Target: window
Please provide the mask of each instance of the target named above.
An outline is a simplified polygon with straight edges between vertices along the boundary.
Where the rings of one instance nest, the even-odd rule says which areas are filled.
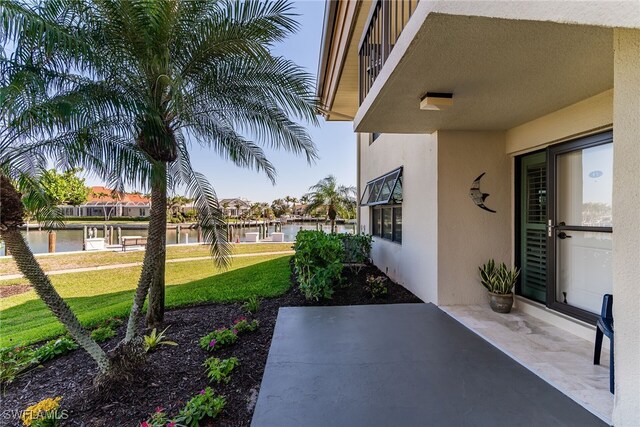
[[[360,200],[360,206],[366,206],[399,203],[402,201],[402,168],[399,168],[373,180],[368,182]]]
[[[399,243],[403,242],[402,241],[402,167],[395,170],[373,180],[367,183],[363,192],[360,202],[360,206],[370,206],[371,218],[371,232],[374,236]]]

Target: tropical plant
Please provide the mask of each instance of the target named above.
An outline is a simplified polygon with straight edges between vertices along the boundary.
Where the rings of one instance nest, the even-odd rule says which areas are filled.
[[[242,308],[247,312],[252,314],[257,312],[259,310],[261,303],[261,299],[254,295],[252,296],[251,296],[243,303]]]
[[[78,345],[71,338],[63,336],[55,340],[49,341],[38,348],[33,353],[34,357],[41,363],[62,355],[66,354],[78,348]]]
[[[144,336],[144,346],[145,352],[155,351],[154,350],[161,345],[166,345],[175,346],[179,345],[176,342],[165,339],[165,333],[169,327],[158,333],[155,327],[150,334]]]
[[[275,217],[280,217],[290,212],[290,208],[285,200],[281,199],[277,199],[273,201],[271,205],[271,209]]]
[[[211,382],[222,383],[228,383],[231,379],[231,373],[239,364],[238,358],[234,357],[222,360],[214,357],[210,357],[205,360],[204,365],[206,369],[207,376]]]
[[[335,176],[330,175],[309,188],[310,192],[305,196],[309,198],[309,203],[305,209],[307,213],[311,213],[319,209],[324,209],[331,223],[331,232],[335,234],[335,222],[338,215],[341,215],[343,218],[348,216],[348,212],[355,200],[355,187],[339,185]]]
[[[312,231],[305,230],[298,232],[296,237],[294,261],[294,267],[300,289],[307,299],[315,300],[331,298],[335,284],[339,283],[343,266],[342,262],[344,247],[339,237],[334,234],[327,234],[321,231]]]
[[[491,258],[488,262],[479,267],[479,269],[481,284],[491,293],[504,295],[511,294],[520,272],[518,268],[508,268],[504,262],[497,264]]]
[[[27,347],[16,347],[14,348],[6,348],[0,349],[0,386],[3,387],[12,382],[21,374],[38,363],[38,361],[32,349]]]
[[[90,352],[104,374],[116,359],[121,365],[132,365],[136,345],[142,348],[139,325],[144,302],[149,295],[148,322],[153,325],[163,320],[167,189],[183,184],[189,197],[194,199],[205,240],[211,243],[212,254],[220,265],[228,263],[225,227],[214,190],[203,176],[192,170],[186,136],[241,166],[263,171],[273,181],[276,172],[259,145],[264,143],[306,155],[309,162],[317,156],[307,131],[293,120],[316,121],[312,78],[292,62],[272,54],[271,47],[297,29],[290,4],[286,1],[206,2],[181,2],[174,0],[103,0],[99,1],[51,0],[23,3],[18,0],[4,0],[0,6],[4,44],[15,47],[10,61],[3,61],[3,74],[37,89],[22,97],[11,85],[2,98],[3,114],[7,105],[13,110],[1,117],[12,124],[0,143],[0,154],[22,137],[16,136],[32,127],[31,135],[53,132],[56,136],[45,141],[32,141],[19,151],[38,149],[73,166],[101,171],[120,188],[127,182],[151,189],[152,204],[147,249],[124,340],[117,357],[110,360],[89,335],[51,285],[17,231],[24,215],[19,195],[8,176],[2,179],[3,206],[0,234],[34,288],[83,348]],[[37,85],[19,73],[30,69],[44,70]],[[3,172],[14,168],[17,156],[2,161]],[[257,137],[254,142],[243,136],[242,131]],[[26,169],[30,157],[21,157]]]
[[[112,338],[116,335],[116,331],[109,327],[105,326],[101,326],[91,331],[91,336],[95,341],[99,343],[104,342]]]
[[[176,421],[189,427],[196,427],[200,426],[200,421],[206,417],[212,418],[216,418],[226,405],[226,399],[222,396],[215,395],[213,391],[210,387],[206,387],[206,388],[189,400],[176,418]]]

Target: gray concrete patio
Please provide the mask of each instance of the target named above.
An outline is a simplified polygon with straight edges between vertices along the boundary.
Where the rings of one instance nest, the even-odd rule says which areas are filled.
[[[399,304],[395,305],[281,308],[278,317],[252,424],[256,427],[317,426],[600,426],[607,425],[569,398],[487,342],[432,304]]]

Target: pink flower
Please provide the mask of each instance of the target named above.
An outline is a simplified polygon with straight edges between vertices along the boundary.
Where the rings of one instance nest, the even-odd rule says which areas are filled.
[[[162,413],[164,410],[164,408],[162,407],[156,407],[155,412],[158,413]]]
[[[151,427],[149,423],[147,421],[143,421],[140,425],[140,427]]]
[[[178,424],[175,422],[169,422],[166,427],[174,427]]]
[[[212,339],[209,344],[209,347],[213,348],[216,344],[217,343],[216,339]]]
[[[246,319],[246,317],[242,316],[238,318],[235,322],[235,323],[239,323],[239,322],[247,320]]]
[[[234,336],[235,335],[239,334],[238,333],[237,329],[233,329]]]
[[[206,389],[202,389],[200,392],[201,395],[204,395],[206,393],[205,390]]]

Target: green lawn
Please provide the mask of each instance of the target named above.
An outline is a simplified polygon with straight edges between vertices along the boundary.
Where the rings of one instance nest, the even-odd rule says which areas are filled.
[[[92,267],[113,264],[119,264],[141,262],[144,255],[144,251],[116,252],[90,252],[54,255],[44,255],[36,256],[40,264],[45,271],[50,271],[86,267]],[[167,259],[173,259],[197,257],[204,257],[210,255],[209,247],[204,245],[178,245],[167,247]],[[232,244],[233,254],[259,253],[291,250],[292,243],[267,243],[263,244]],[[12,258],[2,258],[0,262],[0,274],[18,274],[19,270]],[[0,286],[4,283],[0,280]]]
[[[271,256],[236,258],[228,271],[219,271],[210,260],[167,264],[166,271],[166,305],[170,307],[206,302],[226,302],[243,300],[253,295],[268,297],[283,294],[290,286],[289,256]],[[110,317],[128,315],[140,271],[140,267],[58,275],[50,277],[54,285],[85,326],[92,326]],[[0,347],[18,345],[25,345],[57,336],[64,332],[62,325],[57,321],[32,290],[22,294],[0,299]],[[25,283],[24,279],[0,282],[4,285]]]

